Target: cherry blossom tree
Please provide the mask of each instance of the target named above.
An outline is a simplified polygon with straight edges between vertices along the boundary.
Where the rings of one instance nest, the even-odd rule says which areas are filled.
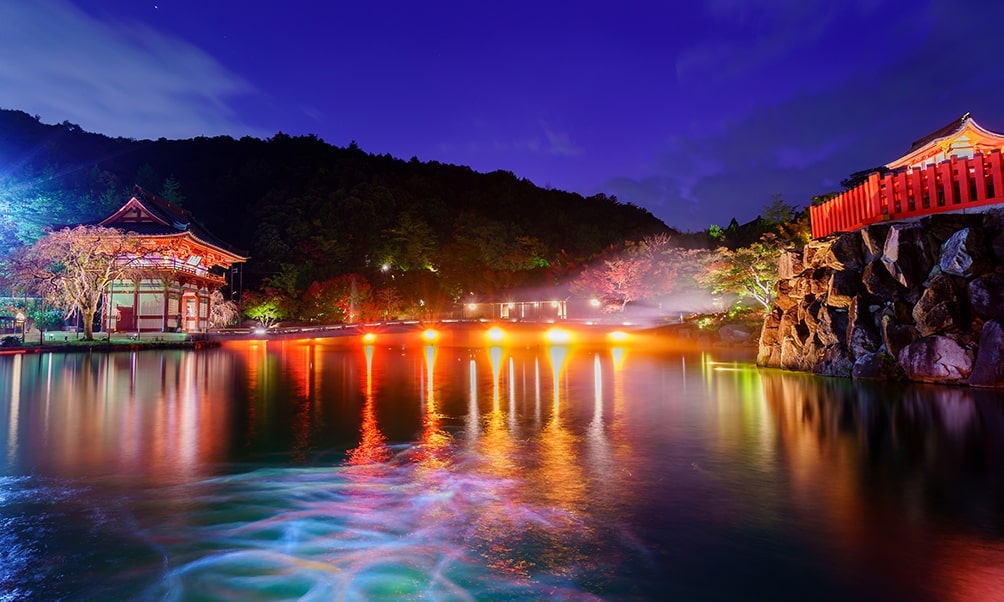
[[[215,328],[219,328],[232,325],[236,322],[240,315],[240,310],[236,303],[226,300],[220,291],[216,290],[211,293],[210,298],[210,305],[211,309],[209,317],[209,326]]]
[[[146,252],[139,237],[116,229],[94,226],[78,226],[49,232],[30,246],[23,248],[8,259],[7,268],[13,280],[23,287],[68,312],[78,310],[83,320],[84,338],[93,341],[93,321],[98,312],[103,291],[116,280],[141,278],[143,271],[143,258]]]

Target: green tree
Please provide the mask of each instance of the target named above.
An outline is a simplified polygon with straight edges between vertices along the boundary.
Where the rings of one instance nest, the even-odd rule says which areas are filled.
[[[740,301],[747,298],[752,299],[767,309],[772,303],[778,278],[777,267],[783,245],[776,235],[767,233],[758,241],[746,246],[733,250],[721,247],[707,255],[704,264],[704,270],[696,275],[697,281],[713,293],[732,293],[738,295]]]
[[[397,224],[384,232],[385,251],[386,261],[392,266],[404,272],[422,269],[433,269],[432,257],[435,251],[437,242],[436,237],[432,229],[425,220],[411,212],[404,212],[399,215]]]
[[[268,328],[289,316],[285,298],[278,291],[247,291],[242,298],[242,310],[244,315],[251,319],[258,321],[263,327]]]
[[[163,185],[161,189],[160,196],[173,204],[178,206],[182,206],[187,197],[180,193],[180,183],[173,174],[164,180]]]
[[[777,226],[791,221],[798,211],[797,206],[784,202],[780,194],[774,194],[772,198],[771,202],[764,206],[761,221],[767,228],[773,228]]]

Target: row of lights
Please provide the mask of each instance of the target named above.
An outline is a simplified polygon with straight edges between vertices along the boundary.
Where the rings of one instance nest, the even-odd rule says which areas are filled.
[[[544,338],[547,343],[557,345],[573,343],[573,336],[570,331],[560,328],[551,328],[544,333]],[[505,341],[506,333],[502,328],[492,327],[484,333],[489,342],[499,344]],[[435,343],[441,335],[436,329],[424,329],[420,336],[427,343]],[[628,334],[623,331],[612,331],[607,334],[607,339],[612,342],[623,343],[628,339]],[[376,342],[377,334],[369,332],[362,335],[362,341],[366,344],[372,344]]]

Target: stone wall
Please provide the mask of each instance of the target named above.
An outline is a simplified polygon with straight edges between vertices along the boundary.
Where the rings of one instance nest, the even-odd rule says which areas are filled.
[[[777,296],[761,331],[757,365],[854,378],[893,378],[984,387],[1004,387],[1004,208],[980,214],[942,214],[907,223],[885,223],[811,242],[802,249],[785,251],[780,260]]]

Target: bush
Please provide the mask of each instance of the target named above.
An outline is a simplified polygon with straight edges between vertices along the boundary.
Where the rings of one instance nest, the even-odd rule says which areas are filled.
[[[18,336],[12,335],[8,335],[1,338],[0,341],[0,347],[18,347],[22,346],[22,339]]]

